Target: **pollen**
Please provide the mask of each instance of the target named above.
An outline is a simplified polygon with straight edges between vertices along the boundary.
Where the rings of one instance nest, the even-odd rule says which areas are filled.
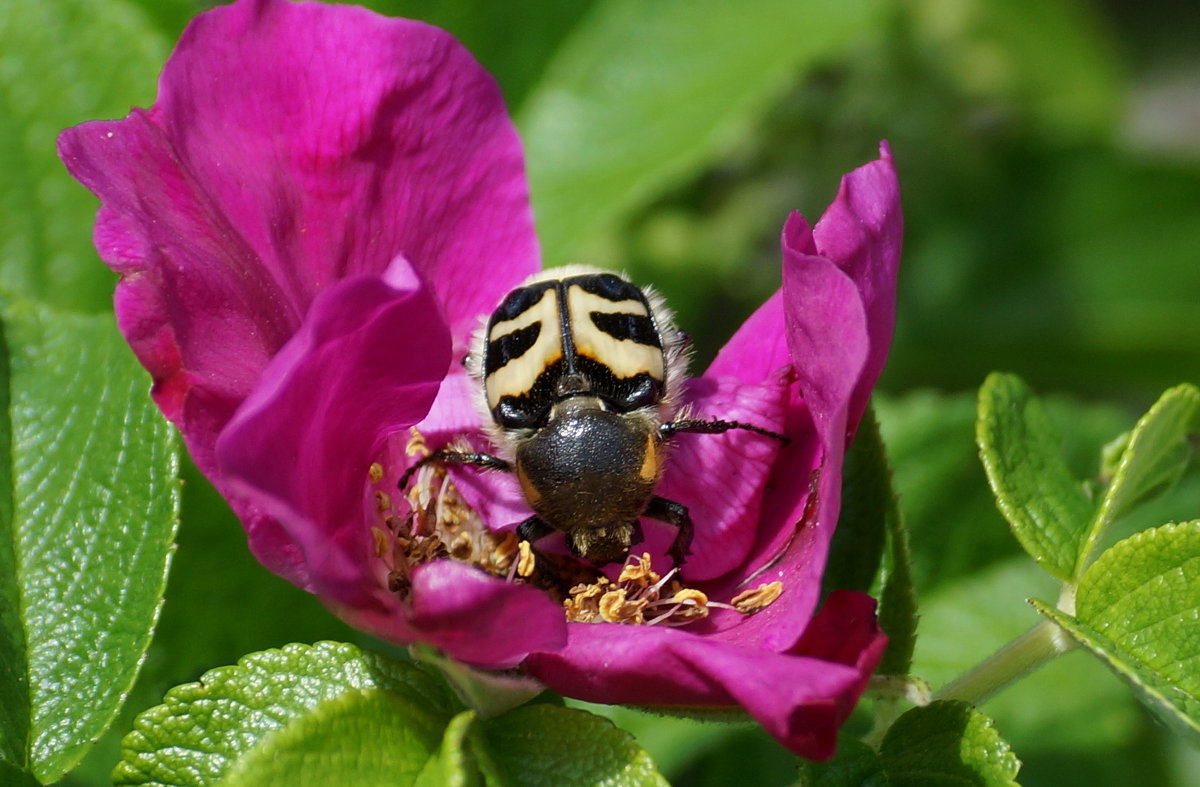
[[[536,566],[536,560],[530,542],[522,540],[518,543],[517,575],[526,578],[531,577],[534,573]]]
[[[782,582],[774,581],[743,592],[731,599],[732,606],[738,611],[746,615],[750,615],[762,610],[779,598],[783,590]]]
[[[662,576],[652,569],[650,554],[644,553],[639,556],[630,556],[615,582],[601,575],[595,582],[573,586],[563,604],[569,622],[599,622],[653,625],[681,625],[706,617],[708,613],[708,601],[704,593],[698,590],[684,587],[677,577],[678,569],[674,569]]]
[[[644,598],[628,598],[628,593],[623,587],[618,589],[605,593],[601,598],[599,604],[599,613],[602,620],[613,623],[629,622],[634,623],[644,623],[643,613],[650,602]]]
[[[379,487],[388,475],[378,462],[368,470],[368,479],[374,488],[371,493],[379,523],[372,527],[374,556],[381,561],[384,582],[391,592],[405,599],[411,588],[411,572],[416,566],[438,560],[450,559],[474,565],[495,576],[511,580],[520,552],[515,534],[494,532],[488,529],[477,513],[462,497],[444,467],[432,463],[419,469],[407,493],[394,497]],[[429,453],[423,437],[414,429],[405,451],[412,457]]]
[[[372,464],[367,474],[371,487],[367,504],[378,520],[371,528],[371,551],[379,566],[381,584],[404,601],[411,591],[414,567],[443,559],[470,564],[507,582],[534,586],[562,605],[567,622],[682,626],[706,619],[714,609],[750,616],[773,603],[782,594],[782,582],[771,582],[737,595],[728,603],[712,600],[704,590],[686,585],[677,566],[663,575],[653,569],[651,554],[630,555],[614,580],[584,562],[562,554],[540,551],[511,531],[492,532],[474,508],[464,499],[444,465],[432,461],[416,470],[405,493],[394,494],[394,476],[378,463]],[[405,447],[408,457],[422,457],[430,454],[424,437],[414,429]]]

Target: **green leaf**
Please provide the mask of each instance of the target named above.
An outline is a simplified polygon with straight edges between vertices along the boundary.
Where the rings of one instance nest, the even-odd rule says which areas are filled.
[[[549,265],[572,261],[583,244],[628,209],[654,196],[674,178],[704,163],[788,84],[797,71],[830,56],[871,25],[885,5],[874,0],[751,0],[734,4],[715,0],[608,0],[598,3],[570,35],[527,100],[517,121],[525,143],[543,253]]]
[[[326,642],[311,646],[293,645],[246,656],[237,665],[208,671],[199,682],[178,687],[167,693],[164,703],[142,714],[124,741],[124,757],[112,776],[116,784],[192,785],[285,783],[326,785],[340,783],[363,762],[364,783],[391,784],[415,779],[439,745],[445,725],[459,709],[445,685],[417,667],[340,643]],[[392,772],[391,782],[379,775]]]
[[[110,724],[134,682],[159,612],[178,515],[177,440],[148,398],[149,380],[113,327],[111,318],[66,316],[23,304],[4,310],[9,369],[5,426],[13,436],[0,466],[11,467],[13,501],[10,520],[5,516],[1,564],[8,612],[3,617],[4,698],[25,704],[5,710],[3,759],[10,761],[23,745],[31,773],[44,782],[53,781],[72,768]]]
[[[1004,787],[1017,784],[1015,780],[1020,764],[1008,745],[997,733],[991,720],[967,703],[952,701],[940,701],[908,711],[893,724],[880,746],[880,756],[891,787],[939,785],[978,785],[990,787]]]
[[[888,648],[877,670],[883,674],[905,675],[909,670],[916,638],[917,616],[907,532],[903,524],[892,482],[891,473],[878,422],[872,409],[862,418],[855,441],[847,453],[843,485],[843,506],[823,581],[827,589],[842,588],[868,592],[880,565],[885,539],[888,547],[880,600],[879,621],[889,638]]]
[[[383,787],[412,783],[437,747],[444,725],[444,720],[389,692],[377,690],[350,691],[321,703],[243,754],[220,781],[229,787],[258,787],[262,785],[329,785],[350,783]]]
[[[977,437],[981,457],[1000,510],[1008,520],[1015,536],[1028,553],[1048,572],[1063,580],[1072,580],[1093,507],[1079,482],[1074,479],[1066,466],[1056,434],[1041,405],[1024,383],[1016,376],[994,373],[987,378],[980,391]]]
[[[467,737],[472,732],[477,716],[476,711],[466,710],[454,717],[445,729],[440,749],[431,756],[415,782],[416,787],[473,787],[482,783],[482,775],[476,766],[473,754],[468,750]]]
[[[802,787],[886,787],[890,784],[879,756],[869,745],[857,739],[842,734],[839,740],[834,760],[826,763],[799,760]]]
[[[847,451],[843,471],[841,512],[831,545],[823,579],[823,592],[841,589],[869,592],[879,571],[888,532],[888,516],[898,515],[891,483],[891,472],[874,413],[870,409],[862,420],[855,439]]]
[[[520,707],[478,726],[479,734],[475,739],[476,755],[490,786],[525,785],[601,784],[618,786],[667,785],[649,756],[635,743],[630,735],[614,726],[610,720],[579,710],[544,703]]]
[[[672,782],[689,782],[688,773],[698,768],[707,774],[713,774],[716,769],[705,766],[705,759],[721,760],[721,752],[726,749],[735,750],[743,757],[748,750],[757,753],[767,745],[783,751],[765,732],[760,725],[750,722],[707,720],[648,711],[632,707],[594,704],[568,699],[568,706],[580,708],[609,719],[619,728],[632,734],[639,745],[649,753],[659,769]],[[760,775],[759,769],[768,764],[766,756],[755,756],[755,776]],[[744,734],[760,735],[759,742],[746,742]],[[794,759],[788,752],[786,758],[789,769]],[[770,782],[770,776],[762,776],[761,781]]]
[[[6,0],[0,19],[0,52],[5,53],[0,73],[0,134],[6,142],[0,149],[0,277],[8,291],[37,297],[56,306],[93,311],[109,310],[115,276],[97,261],[90,237],[97,201],[69,177],[55,154],[55,137],[61,129],[90,119],[123,117],[134,103],[148,103],[168,47],[165,38],[136,7],[123,0]]]
[[[1191,455],[1187,436],[1200,425],[1200,391],[1193,385],[1184,384],[1168,390],[1138,422],[1126,441],[1099,509],[1084,542],[1075,571],[1080,574],[1086,567],[1087,559],[1109,525],[1141,502],[1174,486],[1183,474]]]
[[[1200,520],[1151,529],[1123,540],[1102,554],[1080,579],[1074,617],[1037,601],[1036,608],[1064,628],[1077,641],[1097,655],[1135,690],[1139,697],[1170,727],[1195,742],[1200,742],[1200,675],[1193,666],[1200,660],[1200,629],[1195,625],[1200,609]]]
[[[0,773],[6,773],[6,780],[15,780],[17,773],[27,773],[31,718],[26,657],[27,649],[24,625],[20,613],[20,596],[16,579],[18,566],[22,556],[16,546],[14,523],[12,433],[12,420],[0,417]],[[10,355],[4,323],[0,320],[0,412],[9,414],[12,379],[10,364]]]

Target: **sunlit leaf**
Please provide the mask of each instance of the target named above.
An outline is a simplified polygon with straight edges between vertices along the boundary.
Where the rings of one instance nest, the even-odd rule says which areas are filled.
[[[4,759],[11,761],[24,741],[31,770],[42,781],[53,781],[71,768],[111,723],[136,676],[160,608],[178,515],[177,448],[175,435],[149,401],[149,381],[108,318],[68,316],[23,304],[4,309],[8,371],[4,428],[12,433],[0,465],[11,472],[13,497],[9,517],[0,517],[4,531],[1,586],[19,603],[3,615]]]
[[[1189,433],[1200,428],[1200,391],[1193,385],[1184,384],[1168,390],[1139,421],[1129,436],[1116,462],[1112,477],[1095,518],[1086,536],[1076,573],[1085,569],[1084,563],[1100,538],[1113,521],[1127,513],[1137,504],[1172,487],[1183,474],[1191,455],[1191,450],[1187,440]]]
[[[1071,579],[1094,507],[1081,486],[1067,468],[1056,433],[1040,403],[1020,379],[1012,375],[991,374],[980,389],[977,437],[981,457],[1000,510],[1008,520],[1015,536],[1030,555],[1050,573],[1064,580]]]
[[[997,732],[989,718],[965,702],[940,701],[907,712],[892,725],[880,747],[880,756],[890,784],[894,787],[925,787],[929,784],[998,787],[1015,787],[1020,762]]]
[[[116,784],[176,785],[247,784],[386,784],[412,782],[440,745],[445,726],[459,709],[444,684],[416,667],[339,643],[325,642],[313,646],[295,645],[245,656],[237,665],[210,670],[196,683],[179,686],[167,694],[164,703],[142,714],[124,742],[124,755],[113,775]],[[363,781],[354,777],[361,760]]]
[[[1200,520],[1147,530],[1124,540],[1103,553],[1080,580],[1074,617],[1040,602],[1035,606],[1114,670],[1165,723],[1194,742],[1200,742],[1200,677],[1193,665],[1200,660],[1200,552]]]

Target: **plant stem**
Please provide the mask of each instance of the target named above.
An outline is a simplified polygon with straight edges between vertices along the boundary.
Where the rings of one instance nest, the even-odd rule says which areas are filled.
[[[953,681],[934,693],[933,700],[962,700],[978,706],[989,698],[1059,655],[1073,649],[1076,645],[1059,627],[1050,621],[1043,620]]]

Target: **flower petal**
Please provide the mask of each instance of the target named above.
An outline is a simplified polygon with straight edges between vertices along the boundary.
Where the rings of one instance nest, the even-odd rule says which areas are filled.
[[[382,272],[394,256],[405,255],[435,289],[456,336],[466,337],[477,315],[538,266],[519,141],[494,81],[449,34],[417,22],[388,19],[359,8],[266,0],[245,0],[201,15],[189,26],[163,72],[158,101],[151,111],[136,110],[123,121],[90,123],[62,132],[58,149],[69,170],[103,201],[94,237],[102,259],[124,276],[115,299],[120,326],[155,380],[155,400],[184,433],[200,467],[212,478],[214,441],[271,357],[299,326],[315,294],[343,276]]]
[[[791,356],[788,349],[785,325],[782,290],[779,290],[752,314],[721,349],[704,374],[705,377],[732,376],[747,382],[757,383],[769,379],[791,364]]]
[[[567,627],[561,607],[553,602],[541,591],[530,586],[511,584],[462,563],[445,560],[421,566],[413,571],[412,607],[408,622],[420,635],[422,640],[442,649],[449,655],[467,663],[493,669],[515,667],[529,652],[540,650],[552,651],[563,647],[567,640]]]
[[[741,565],[754,542],[753,535],[759,523],[763,491],[781,445],[779,441],[741,429],[719,434],[681,434],[673,439],[666,474],[656,493],[687,506],[696,531],[685,573],[691,582],[715,578]],[[780,433],[784,428],[789,391],[788,382],[777,377],[774,383],[750,384],[733,377],[715,378],[707,375],[690,381],[685,396],[691,408],[689,417],[738,421]]]
[[[890,148],[885,141],[880,147],[880,158],[855,170],[844,177],[837,196],[813,230],[816,248],[821,255],[835,262],[855,283],[863,302],[870,340],[868,355],[854,390],[849,412],[849,427],[853,432],[866,407],[871,391],[883,368],[891,342],[895,317],[896,281],[902,245],[903,225],[898,178]]]
[[[202,181],[231,216],[284,288],[307,292],[354,272],[379,272],[396,254],[403,254],[433,284],[456,336],[510,287],[536,269],[538,260],[519,141],[494,80],[450,34],[419,22],[384,17],[361,8],[262,0],[249,0],[199,16],[183,36],[163,76],[154,115]]]
[[[335,284],[318,297],[299,333],[270,361],[259,384],[219,438],[217,452],[228,498],[269,515],[275,521],[248,527],[251,549],[268,568],[317,594],[342,604],[371,603],[371,588],[381,584],[371,569],[372,540],[363,509],[369,468],[389,434],[409,428],[427,413],[450,359],[450,337],[433,297],[401,258],[386,279],[358,274]],[[420,340],[416,340],[413,326],[420,326]]]
[[[800,385],[816,426],[823,439],[844,444],[846,438],[846,415],[869,354],[870,340],[863,303],[855,282],[828,258],[803,251],[810,244],[811,234],[807,224],[799,213],[792,213],[785,226],[783,236],[783,292],[788,344]]]
[[[812,622],[819,634],[801,641],[795,653],[780,654],[698,636],[682,630],[657,627],[633,627],[614,624],[570,624],[566,647],[556,652],[531,654],[525,663],[527,669],[550,688],[587,701],[617,704],[705,706],[741,705],[775,737],[796,754],[815,759],[829,758],[833,752],[838,728],[853,707],[886,642],[876,627],[868,606],[865,616],[860,602],[832,601]],[[829,648],[826,630],[845,624],[848,641],[840,651]]]
[[[287,301],[257,257],[181,164],[161,130],[140,109],[121,122],[95,122],[64,131],[59,140],[59,152],[72,174],[102,198],[93,239],[102,259],[123,276],[114,297],[118,323],[139,359],[154,377],[154,398],[167,417],[179,426],[199,467],[212,479],[216,473],[213,450],[217,435],[252,388],[269,358],[291,336],[301,319],[296,304]]]
[[[479,384],[466,373],[461,364],[455,363],[443,383],[442,388],[429,413],[416,427],[425,438],[428,446],[432,450],[444,447],[456,440],[466,440],[473,450],[495,454],[497,450],[482,433],[483,405],[478,401],[482,395]],[[482,470],[476,467],[449,466],[447,470],[464,499],[491,529],[499,530],[518,523],[532,514],[512,474]],[[414,459],[393,451],[398,466],[407,467]]]

